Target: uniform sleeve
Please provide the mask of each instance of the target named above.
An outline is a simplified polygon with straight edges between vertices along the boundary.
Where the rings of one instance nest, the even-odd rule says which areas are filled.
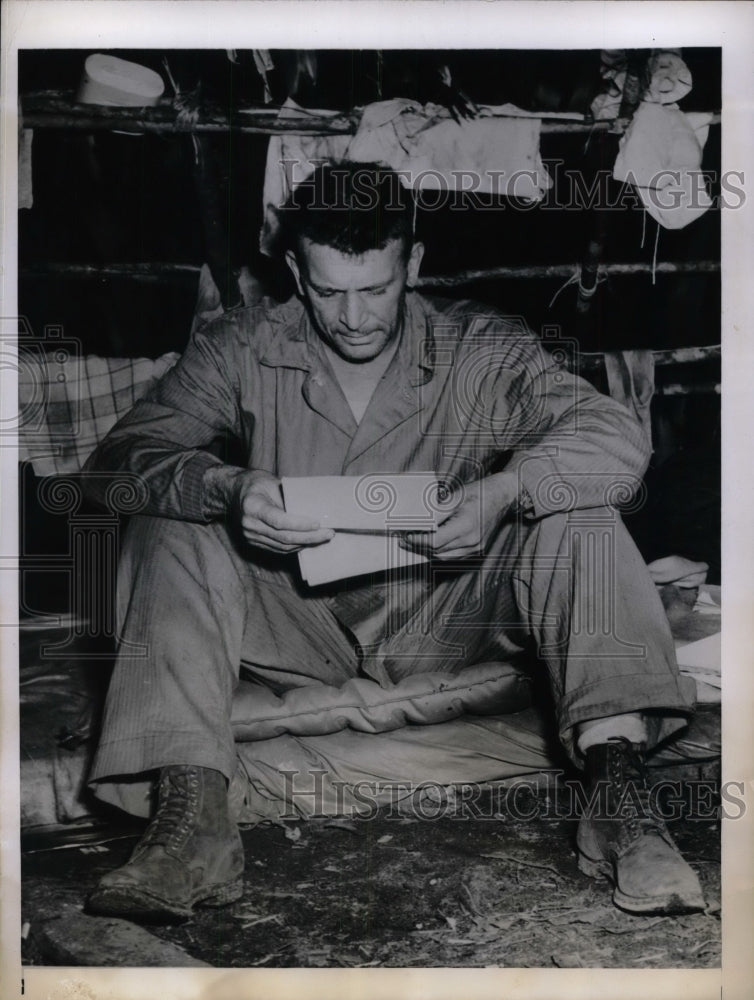
[[[651,448],[642,428],[625,407],[613,399],[598,392],[591,384],[557,365],[533,337],[518,340],[497,380],[493,424],[497,447],[510,455],[504,470],[516,473],[525,501],[523,507],[533,519],[564,510],[626,504],[636,494],[649,461]]]
[[[87,495],[96,502],[106,503],[109,473],[126,473],[140,479],[147,502],[140,512],[190,521],[206,522],[202,484],[206,470],[224,462],[206,449],[223,436],[240,436],[241,426],[239,403],[239,365],[233,361],[238,352],[236,331],[230,323],[221,321],[194,333],[184,354],[178,362],[123,419],[118,422],[90,457],[83,470]]]

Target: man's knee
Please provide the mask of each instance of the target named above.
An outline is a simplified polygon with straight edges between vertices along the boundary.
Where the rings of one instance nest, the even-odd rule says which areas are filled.
[[[201,524],[173,519],[141,515],[133,517],[126,531],[119,558],[118,577],[118,590],[120,595],[127,593],[141,582],[148,582],[149,586],[174,587],[178,590],[189,585],[192,580],[200,583],[205,591],[213,589],[213,581],[223,581],[223,590],[231,579],[238,576],[236,565],[238,559],[224,526],[219,524]]]
[[[163,550],[169,553],[185,550],[211,550],[215,548],[228,549],[231,545],[226,529],[219,523],[204,524],[148,515],[137,515],[132,517],[124,536],[121,556],[135,555],[141,558],[151,558],[158,552]]]
[[[651,586],[647,569],[630,534],[617,511],[608,506],[555,513],[533,521],[521,519],[506,525],[496,538],[490,554],[500,568],[507,568],[516,586],[523,586],[526,593],[561,594],[565,598],[572,597],[577,590],[583,594],[594,589],[594,596],[630,580],[633,587]]]
[[[536,520],[519,519],[505,526],[509,538],[503,542],[516,552],[525,553],[534,550],[543,555],[562,555],[570,557],[582,553],[585,543],[591,549],[596,548],[603,553],[636,552],[636,546],[618,511],[611,507],[603,506],[553,513]]]
[[[119,634],[123,635],[127,620],[140,632],[146,628],[165,628],[171,623],[186,621],[186,614],[191,618],[191,628],[199,621],[236,619],[243,623],[246,612],[246,593],[238,556],[234,552],[224,527],[214,524],[201,524],[149,516],[136,516],[129,525],[119,560],[117,579],[117,617]]]
[[[488,548],[488,554],[494,556],[499,555],[510,559],[512,566],[519,557],[529,557],[532,551],[549,551],[556,554],[561,548],[569,530],[569,512],[552,514],[535,520],[520,517],[503,521],[493,536]]]

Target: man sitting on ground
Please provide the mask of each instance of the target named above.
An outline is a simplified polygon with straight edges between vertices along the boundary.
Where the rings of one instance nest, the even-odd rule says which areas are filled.
[[[195,333],[177,366],[113,429],[87,465],[90,471],[136,473],[147,488],[146,507],[129,525],[119,566],[119,654],[110,686],[92,783],[153,773],[159,782],[156,813],[128,863],[105,876],[89,900],[91,911],[137,919],[188,917],[194,906],[228,904],[242,894],[243,849],[228,807],[227,785],[237,767],[230,708],[241,665],[278,692],[313,684],[339,685],[363,675],[388,688],[415,671],[450,670],[528,652],[549,678],[559,737],[576,766],[584,769],[589,790],[606,789],[602,812],[581,817],[576,845],[582,870],[613,879],[615,904],[636,913],[674,913],[704,908],[701,888],[661,820],[647,813],[643,754],[687,723],[694,701],[693,683],[679,676],[667,620],[648,572],[613,506],[637,489],[649,456],[641,429],[621,406],[553,363],[521,321],[479,304],[430,298],[413,291],[424,249],[413,237],[412,197],[392,171],[375,165],[325,164],[295,192],[281,216],[298,295],[287,302],[234,310]],[[432,572],[388,573],[319,590],[302,584],[293,552],[328,542],[333,532],[284,510],[280,477],[429,472],[453,486],[455,500],[433,534],[406,534],[401,544],[427,554]],[[596,554],[578,525],[585,511],[606,525]],[[239,464],[228,463],[231,441],[243,451]],[[103,496],[100,476],[91,478],[93,494]]]

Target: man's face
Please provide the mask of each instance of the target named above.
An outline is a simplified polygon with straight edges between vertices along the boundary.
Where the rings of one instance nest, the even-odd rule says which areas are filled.
[[[287,253],[287,261],[295,277],[299,291],[308,303],[319,335],[344,360],[357,364],[373,360],[395,341],[400,329],[405,289],[416,280],[423,252],[422,244],[414,244],[409,259],[405,259],[401,242],[395,239],[380,250],[370,250],[360,256],[348,255],[330,247],[303,240],[297,254]]]

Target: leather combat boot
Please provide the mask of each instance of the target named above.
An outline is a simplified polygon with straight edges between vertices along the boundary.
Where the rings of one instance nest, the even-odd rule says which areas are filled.
[[[650,811],[647,776],[640,748],[624,739],[617,739],[588,748],[586,752],[586,776],[588,790],[592,803],[580,820],[577,835],[578,864],[581,871],[590,876],[607,876],[614,884],[613,902],[620,908],[633,913],[650,914],[678,914],[704,910],[705,903],[697,876],[680,854],[662,818]]]
[[[216,907],[226,905],[241,897],[243,888],[244,853],[239,831],[229,812],[226,782],[221,772],[193,766],[170,766],[162,769],[159,777],[157,810],[154,817],[127,864],[104,876],[88,901],[89,912],[147,922],[168,922],[189,917],[195,905]]]

